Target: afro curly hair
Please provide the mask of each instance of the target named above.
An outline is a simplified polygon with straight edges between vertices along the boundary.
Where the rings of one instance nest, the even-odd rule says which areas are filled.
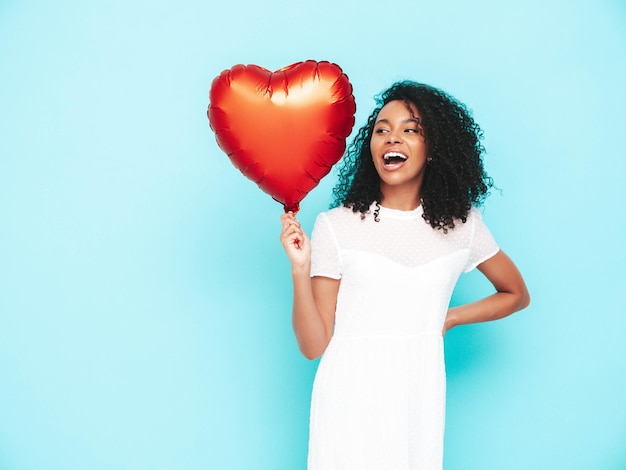
[[[381,201],[380,179],[372,160],[370,142],[376,119],[383,106],[392,101],[399,100],[416,107],[421,116],[421,124],[428,150],[429,161],[426,168],[420,196],[423,209],[423,218],[435,229],[439,229],[446,233],[455,226],[455,220],[466,222],[468,213],[472,206],[481,206],[494,183],[484,170],[483,161],[484,148],[480,142],[483,137],[482,130],[474,121],[466,106],[441,90],[425,84],[409,81],[402,81],[395,84],[375,97],[377,106],[348,148],[340,166],[338,181],[333,190],[333,202],[330,207],[344,206],[361,213],[362,219],[368,214],[372,203]]]

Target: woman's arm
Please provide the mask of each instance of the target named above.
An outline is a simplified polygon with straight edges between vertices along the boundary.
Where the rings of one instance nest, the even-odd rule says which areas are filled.
[[[524,281],[519,271],[511,259],[504,252],[500,251],[477,267],[495,287],[496,293],[481,300],[449,309],[444,324],[443,335],[452,328],[459,325],[495,320],[505,317],[528,306],[530,301],[530,297]]]
[[[282,229],[280,239],[292,266],[292,277],[294,289],[292,320],[294,331],[301,353],[309,359],[314,359],[323,354],[331,338],[333,331],[336,303],[340,280],[323,277],[310,277],[311,259],[311,250],[310,241],[300,226],[298,221],[292,213],[288,213],[281,216]]]

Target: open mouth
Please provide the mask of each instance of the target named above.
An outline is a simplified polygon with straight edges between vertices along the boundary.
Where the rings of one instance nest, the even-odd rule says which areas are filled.
[[[383,160],[385,165],[389,165],[406,162],[408,158],[404,155],[398,152],[392,151],[383,155]]]

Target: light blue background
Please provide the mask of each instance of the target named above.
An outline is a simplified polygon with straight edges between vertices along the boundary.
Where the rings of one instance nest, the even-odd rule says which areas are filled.
[[[339,63],[354,84],[359,127],[373,106],[372,96],[398,79],[411,78],[441,87],[468,104],[485,132],[486,164],[498,187],[487,203],[484,216],[500,245],[515,259],[527,280],[533,299],[530,309],[503,321],[455,329],[447,336],[448,398],[445,470],[580,469],[622,470],[626,468],[626,373],[623,179],[626,173],[626,4],[621,0],[445,1],[357,2],[231,1],[227,2],[110,0],[106,2],[0,0],[0,468],[4,470],[139,469],[303,469],[305,465],[310,388],[316,365],[300,357],[290,328],[290,269],[278,241],[280,206],[237,172],[217,146],[205,116],[211,80],[236,63],[254,63],[272,70],[307,58]],[[335,176],[330,176],[303,201],[300,217],[309,231],[317,213],[327,208]],[[453,302],[467,302],[491,291],[478,274],[462,277]],[[374,287],[384,294],[388,279]]]

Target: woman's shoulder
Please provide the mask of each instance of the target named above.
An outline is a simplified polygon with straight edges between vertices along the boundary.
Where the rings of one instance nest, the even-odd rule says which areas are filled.
[[[472,223],[483,221],[482,210],[480,209],[475,206],[471,206],[470,210],[468,212],[467,217],[467,221],[471,221]]]
[[[355,212],[350,208],[343,206],[337,206],[319,214],[317,218],[325,218],[330,221],[357,220],[361,220],[361,212]]]
[[[483,213],[482,209],[474,206],[473,205],[469,212],[468,211],[466,222],[462,224],[465,227],[461,230],[469,235],[471,239],[474,239],[477,234],[479,237],[484,236],[480,234],[488,234],[490,233],[489,229],[486,224],[483,217]],[[492,235],[487,235],[490,237]]]
[[[456,238],[461,237],[471,239],[477,227],[484,225],[482,213],[481,209],[474,206],[472,206],[466,215],[464,220],[460,218],[454,220],[454,228],[444,234],[450,238]]]
[[[359,211],[355,212],[350,208],[342,206],[338,206],[324,212],[321,212],[317,217],[315,224],[317,226],[326,226],[337,235],[344,233],[351,233],[355,230],[360,230],[363,226],[364,219]]]

